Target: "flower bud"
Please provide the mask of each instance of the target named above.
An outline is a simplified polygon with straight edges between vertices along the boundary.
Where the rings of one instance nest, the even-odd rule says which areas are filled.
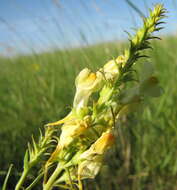
[[[110,60],[109,62],[104,65],[103,69],[106,79],[111,79],[112,80],[116,78],[118,76],[119,72],[118,66],[116,62],[116,60]]]

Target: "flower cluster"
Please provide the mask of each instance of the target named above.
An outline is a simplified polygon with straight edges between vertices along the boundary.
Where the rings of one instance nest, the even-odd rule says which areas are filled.
[[[136,62],[138,58],[142,57],[141,51],[150,47],[149,39],[154,38],[151,33],[160,29],[157,27],[161,22],[158,21],[164,16],[165,9],[160,5],[156,5],[148,18],[144,19],[144,26],[138,30],[134,37],[130,41],[130,48],[126,50],[124,54],[119,56],[115,59],[111,60],[96,72],[93,72],[87,68],[83,69],[78,75],[75,82],[76,86],[76,92],[73,103],[73,107],[70,113],[65,118],[54,123],[51,123],[46,126],[61,125],[61,134],[56,149],[52,154],[47,163],[47,166],[55,162],[59,162],[61,168],[65,170],[61,176],[54,176],[56,171],[53,174],[53,181],[51,184],[50,177],[44,186],[45,187],[51,186],[53,182],[56,184],[64,181],[69,183],[69,181],[79,181],[85,178],[94,178],[100,170],[105,152],[114,144],[115,139],[114,134],[114,130],[117,126],[118,121],[121,117],[138,110],[143,100],[147,96],[159,96],[161,93],[161,88],[159,87],[157,78],[153,74],[153,69],[151,64],[145,62],[142,66],[142,70],[143,76],[138,78],[135,77],[131,68]],[[133,83],[133,87],[129,88],[126,88],[127,81]],[[135,85],[134,81],[138,81]]]
[[[155,38],[152,33],[161,29],[158,25],[162,23],[161,20],[164,16],[165,10],[162,5],[159,4],[155,6],[154,11],[150,11],[150,16],[144,19],[143,27],[138,30],[134,36],[131,36],[130,43],[130,47],[124,51],[124,53],[116,58],[109,61],[101,68],[98,71],[94,72],[87,68],[83,69],[78,75],[75,80],[76,90],[71,111],[66,117],[56,122],[47,124],[46,127],[51,129],[55,126],[61,126],[61,133],[59,137],[57,137],[57,144],[54,151],[50,155],[44,166],[44,177],[43,190],[51,190],[54,186],[59,186],[63,183],[68,184],[71,188],[76,185],[80,189],[82,189],[82,185],[81,180],[88,178],[94,178],[98,173],[102,165],[103,159],[106,151],[114,145],[115,141],[114,131],[115,131],[119,124],[119,120],[130,113],[138,111],[145,98],[150,96],[155,97],[159,96],[162,91],[156,78],[153,73],[153,66],[149,63],[142,64],[142,69],[139,77],[137,74],[132,68],[139,58],[146,56],[141,53],[144,49],[150,48],[150,44],[149,40]],[[52,167],[56,167],[53,171],[48,172]]]
[[[58,162],[60,165],[59,169],[63,168],[65,171],[59,176],[55,175],[55,172],[57,172],[58,168],[44,185],[48,189],[53,183],[57,184],[57,183],[73,181],[80,181],[85,178],[94,178],[100,170],[105,152],[113,145],[115,140],[114,131],[118,124],[119,119],[132,112],[138,111],[144,99],[145,98],[151,96],[159,96],[162,90],[158,84],[158,80],[153,74],[153,66],[149,63],[142,64],[142,69],[141,73],[144,74],[138,78],[134,74],[132,67],[141,56],[142,58],[141,51],[150,47],[149,39],[154,38],[151,33],[160,29],[157,27],[161,22],[158,21],[164,16],[165,9],[160,5],[156,5],[153,12],[151,11],[150,17],[144,19],[144,26],[138,30],[136,34],[130,40],[130,45],[129,49],[125,50],[124,54],[119,56],[115,59],[111,60],[95,73],[87,68],[83,69],[78,75],[75,82],[76,86],[76,92],[73,103],[73,107],[70,113],[65,118],[54,123],[50,123],[46,126],[50,127],[57,125],[61,125],[61,134],[56,149],[52,154],[47,163],[47,167],[53,163]],[[131,87],[127,88],[127,82],[132,83]],[[53,181],[50,180],[52,177]]]

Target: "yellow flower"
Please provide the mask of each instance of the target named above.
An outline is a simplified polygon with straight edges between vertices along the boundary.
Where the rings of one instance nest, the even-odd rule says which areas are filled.
[[[62,150],[71,144],[73,141],[74,140],[85,132],[90,126],[90,116],[86,116],[83,120],[79,119],[68,120],[62,127],[62,129],[61,134],[59,139],[58,144],[55,150],[52,154],[48,161],[48,163],[52,163],[54,161],[58,158],[59,154],[61,151]]]
[[[86,116],[83,120],[77,119],[74,120],[66,123],[62,126],[62,131],[60,137],[59,143],[58,146],[61,146],[59,147],[63,148],[67,146],[77,137],[82,134],[90,127],[90,123],[89,123],[90,121],[89,116]]]
[[[76,83],[76,93],[74,98],[73,107],[72,111],[63,119],[56,122],[50,123],[45,126],[54,126],[62,124],[77,118],[80,116],[77,116],[84,113],[80,113],[86,110],[86,108],[90,95],[94,92],[98,91],[103,85],[104,84],[103,75],[99,72],[94,73],[89,70],[89,69],[86,68],[82,70],[76,78],[75,85]]]
[[[124,56],[122,55],[120,56],[118,56],[117,59],[113,60],[111,60],[107,63],[104,65],[103,70],[105,74],[106,79],[114,79],[118,77],[119,75],[120,70],[119,72],[119,70],[121,66],[121,65],[125,60]]]
[[[89,69],[86,68],[82,70],[77,77],[76,80],[75,85],[76,83],[76,93],[74,98],[73,107],[77,109],[80,108],[87,106],[88,100],[91,94],[96,91],[100,89],[102,87],[103,83],[103,77],[101,73],[99,72],[94,73],[89,70]]]
[[[113,135],[110,131],[106,131],[108,132],[104,132],[98,140],[93,144],[91,146],[88,150],[81,154],[80,159],[81,159],[81,163],[79,165],[78,169],[78,173],[79,179],[90,178],[94,178],[97,174],[99,171],[102,164],[102,160],[105,152],[109,147],[113,145],[115,141],[115,137]]]
[[[103,69],[106,79],[114,79],[115,77],[116,76],[117,76],[119,72],[118,67],[118,66],[115,60],[110,60],[109,62],[104,65]]]
[[[104,132],[100,138],[91,146],[92,151],[96,153],[97,154],[103,154],[108,148],[114,144],[115,140],[115,138],[113,134],[109,131],[105,132]]]

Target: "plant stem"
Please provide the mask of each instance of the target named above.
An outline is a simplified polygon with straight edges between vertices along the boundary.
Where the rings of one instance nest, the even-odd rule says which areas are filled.
[[[55,170],[49,179],[45,185],[44,183],[43,190],[51,190],[56,179],[60,173],[63,169],[60,165],[61,164],[58,164]]]
[[[15,188],[15,190],[20,190],[22,185],[23,185],[24,182],[27,175],[29,171],[29,169],[25,170],[24,170],[19,181],[18,182]]]
[[[36,185],[37,182],[42,178],[43,174],[42,172],[27,188],[24,189],[27,190],[31,190],[32,189],[34,185]]]

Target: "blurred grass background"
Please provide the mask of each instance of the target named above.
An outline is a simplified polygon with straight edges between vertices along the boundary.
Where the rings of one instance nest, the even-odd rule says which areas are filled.
[[[75,77],[82,68],[87,67],[91,68],[95,70],[104,64],[113,57],[117,57],[122,51],[127,44],[115,42],[113,43],[102,43],[95,45],[86,47],[61,50],[56,50],[46,53],[34,53],[31,55],[22,55],[14,57],[0,57],[0,161],[0,185],[4,178],[5,172],[11,163],[15,164],[14,175],[11,179],[12,183],[16,180],[23,165],[23,157],[27,143],[30,139],[33,133],[37,137],[39,128],[49,122],[55,121],[64,116],[70,109],[75,90],[74,85],[74,81]],[[149,102],[138,122],[130,119],[128,125],[120,128],[119,131],[121,135],[117,140],[114,151],[109,153],[106,159],[106,163],[96,180],[88,182],[85,189],[93,189],[126,190],[130,189],[135,190],[177,190],[177,184],[177,102],[177,87],[176,83],[177,79],[177,36],[164,36],[162,41],[153,41],[153,51],[149,51],[151,59],[150,60],[154,66],[161,85],[164,90],[164,94],[159,98],[155,98]]]

